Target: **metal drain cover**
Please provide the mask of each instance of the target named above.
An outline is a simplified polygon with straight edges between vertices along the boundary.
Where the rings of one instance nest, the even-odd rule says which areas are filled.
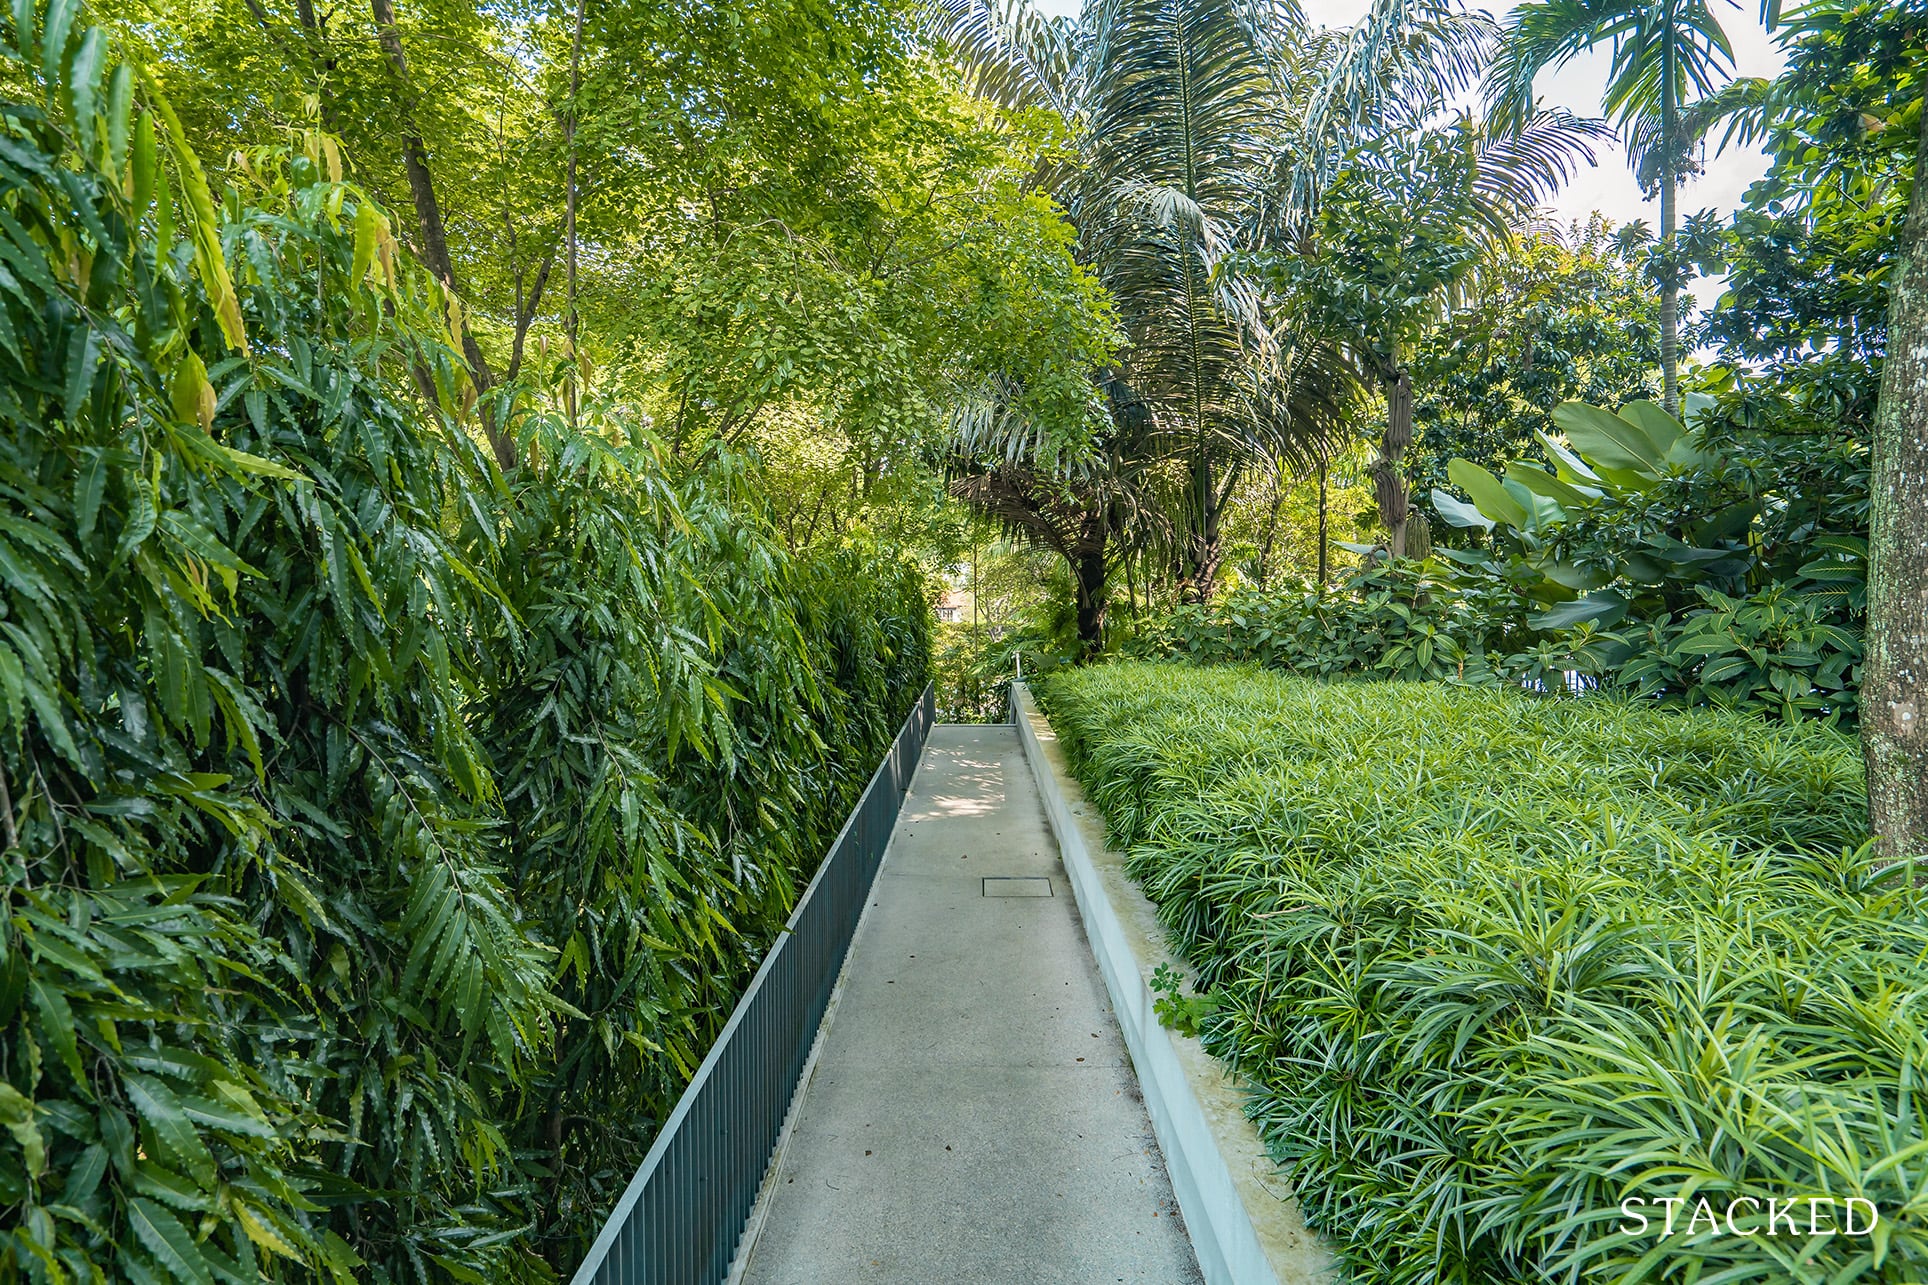
[[[982,882],[982,896],[987,897],[1053,897],[1052,885],[1049,877],[983,877]]]

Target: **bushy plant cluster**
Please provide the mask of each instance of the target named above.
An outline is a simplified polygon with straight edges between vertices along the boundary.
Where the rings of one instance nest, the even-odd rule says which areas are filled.
[[[1850,440],[1748,430],[1708,412],[1691,433],[1650,403],[1634,402],[1617,414],[1570,402],[1554,412],[1565,440],[1544,439],[1554,469],[1515,461],[1499,476],[1463,459],[1452,461],[1451,476],[1472,502],[1435,490],[1433,504],[1443,518],[1482,537],[1477,549],[1442,548],[1422,562],[1367,565],[1334,589],[1237,594],[1224,603],[1180,609],[1133,644],[1139,655],[1181,654],[1208,661],[1248,660],[1319,674],[1506,684],[1557,694],[1603,687],[1628,690],[1661,704],[1744,709],[1788,722],[1831,715],[1852,722],[1865,590],[1866,452]]]
[[[1918,1079],[1928,1052],[1928,923],[1917,881],[1868,859],[1858,754],[1851,739],[1825,726],[1769,727],[1731,712],[1660,712],[1620,697],[1567,703],[1434,683],[1330,683],[1258,670],[1122,663],[1051,676],[1039,691],[1077,771],[1197,977],[1203,1038],[1255,1087],[1251,1110],[1311,1222],[1330,1237],[1354,1279],[1365,1282],[1722,1281],[1914,1281],[1928,1264],[1928,1111]],[[1881,1218],[1874,1236],[1809,1236],[1809,1204],[1790,1235],[1784,1209],[1805,1197],[1872,1200]],[[1627,1199],[1683,1198],[1669,1237],[1659,1204],[1644,1232],[1621,1210]],[[1844,1226],[1840,1205],[1820,1207],[1819,1228]],[[1720,1223],[1688,1225],[1704,1198]]]
[[[0,946],[0,1278],[38,1281],[541,1280],[567,1270],[626,1180],[926,677],[929,609],[921,575],[863,547],[795,560],[771,538],[746,466],[719,451],[676,466],[614,409],[589,407],[575,427],[499,395],[483,409],[517,434],[523,463],[505,475],[472,437],[474,394],[451,350],[461,305],[401,252],[379,207],[341,175],[332,140],[308,134],[238,159],[235,185],[217,194],[161,99],[62,1],[14,6],[0,49],[18,93],[0,107]]]

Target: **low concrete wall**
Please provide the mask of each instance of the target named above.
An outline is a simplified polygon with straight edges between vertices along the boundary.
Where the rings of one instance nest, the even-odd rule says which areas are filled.
[[[1332,1280],[1337,1266],[1317,1236],[1305,1227],[1296,1205],[1243,1110],[1244,1092],[1195,1038],[1178,1035],[1158,1023],[1149,979],[1160,964],[1178,964],[1163,946],[1163,932],[1154,907],[1123,870],[1123,857],[1107,848],[1104,823],[1069,772],[1055,734],[1021,682],[1012,686],[1013,717],[1044,803],[1095,956],[1110,993],[1201,1269],[1210,1285],[1311,1285]]]

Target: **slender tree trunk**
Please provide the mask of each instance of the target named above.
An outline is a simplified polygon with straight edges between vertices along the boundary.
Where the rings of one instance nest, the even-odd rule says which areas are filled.
[[[580,67],[585,0],[576,0],[570,72],[570,102],[566,120],[567,174],[565,224],[567,292],[565,324],[571,362],[578,362],[578,245],[577,222],[578,198],[576,141],[578,118],[577,98],[580,92]],[[579,372],[579,363],[570,381],[566,405],[571,428],[577,423]]]
[[[419,98],[401,42],[392,0],[370,0],[379,42],[398,87],[403,107],[402,160],[419,226],[421,259],[449,292],[459,294],[447,242],[445,221],[434,187],[427,149],[417,121]],[[460,340],[479,399],[493,386],[493,375],[465,319]],[[514,443],[498,429],[485,409],[481,419],[498,463],[505,470],[515,467]]]
[[[1268,583],[1271,556],[1275,543],[1283,492],[1282,468],[1275,458],[1273,465],[1271,484],[1271,495],[1267,522],[1259,553],[1257,569],[1257,588],[1263,592]]]
[[[1187,602],[1202,604],[1211,601],[1223,553],[1220,513],[1209,505],[1205,512],[1197,516],[1197,527],[1187,535],[1181,597]]]
[[[1076,611],[1078,635],[1083,659],[1092,659],[1102,652],[1107,607],[1106,596],[1107,567],[1103,551],[1086,548],[1070,560],[1076,587]]]
[[[1389,532],[1388,547],[1393,558],[1403,557],[1406,551],[1406,533],[1409,502],[1408,490],[1401,468],[1403,456],[1412,439],[1412,393],[1409,375],[1403,365],[1386,372],[1387,425],[1379,456],[1374,466],[1375,495],[1382,520]]]
[[[1661,251],[1664,273],[1661,295],[1660,348],[1663,382],[1663,408],[1671,415],[1679,415],[1678,363],[1679,359],[1679,272],[1675,261],[1678,187],[1675,138],[1678,111],[1673,44],[1669,31],[1662,61],[1662,124]]]
[[[504,375],[511,382],[517,378],[524,362],[527,336],[538,312],[554,262],[554,251],[552,247],[539,266],[525,299],[518,300],[515,331],[512,340],[511,357]]]
[[[1200,439],[1190,465],[1189,492],[1183,537],[1181,570],[1184,601],[1203,603],[1210,601],[1220,556],[1218,515],[1213,501],[1214,489],[1209,448],[1204,444],[1202,427],[1198,432]]]
[[[1329,462],[1322,457],[1318,469],[1317,544],[1317,584],[1322,593],[1328,579],[1328,478]]]
[[[1924,113],[1917,155],[1917,173],[1891,293],[1888,344],[1872,436],[1869,580],[1865,659],[1860,696],[1871,822],[1885,855],[1897,859],[1928,857],[1928,113]]]
[[[1669,177],[1662,191],[1663,252],[1668,274],[1661,290],[1660,348],[1663,382],[1663,406],[1670,415],[1678,416],[1680,403],[1678,381],[1679,347],[1679,290],[1673,259],[1675,240],[1676,200],[1674,179]]]

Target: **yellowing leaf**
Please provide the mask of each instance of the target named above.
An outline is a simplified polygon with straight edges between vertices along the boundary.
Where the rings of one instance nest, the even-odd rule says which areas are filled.
[[[263,457],[217,443],[217,447],[231,465],[242,472],[284,480],[296,481],[303,480],[305,475]]]
[[[290,1259],[300,1260],[301,1256],[298,1250],[275,1229],[263,1220],[251,1207],[236,1199],[234,1206],[236,1216],[249,1240],[268,1252]]]
[[[351,269],[351,279],[357,286],[365,283],[375,263],[378,240],[384,220],[372,202],[364,198],[358,205],[355,219],[353,259]]]
[[[222,251],[216,213],[203,168],[187,140],[180,120],[149,77],[144,77],[148,83],[150,101],[165,128],[187,208],[190,237],[194,245],[196,270],[213,306],[224,336],[232,348],[251,355],[238,299]]]
[[[6,1081],[0,1079],[0,1125],[4,1125],[22,1148],[27,1169],[32,1176],[37,1177],[44,1173],[46,1166],[45,1144],[34,1120],[33,1103]]]
[[[452,347],[458,352],[464,351],[463,338],[465,319],[463,307],[453,290],[444,288],[442,293],[446,314],[448,333]]]
[[[198,423],[204,432],[211,430],[217,402],[214,391],[206,376],[206,368],[199,356],[189,349],[177,364],[169,382],[169,403],[176,419],[182,422]]]

